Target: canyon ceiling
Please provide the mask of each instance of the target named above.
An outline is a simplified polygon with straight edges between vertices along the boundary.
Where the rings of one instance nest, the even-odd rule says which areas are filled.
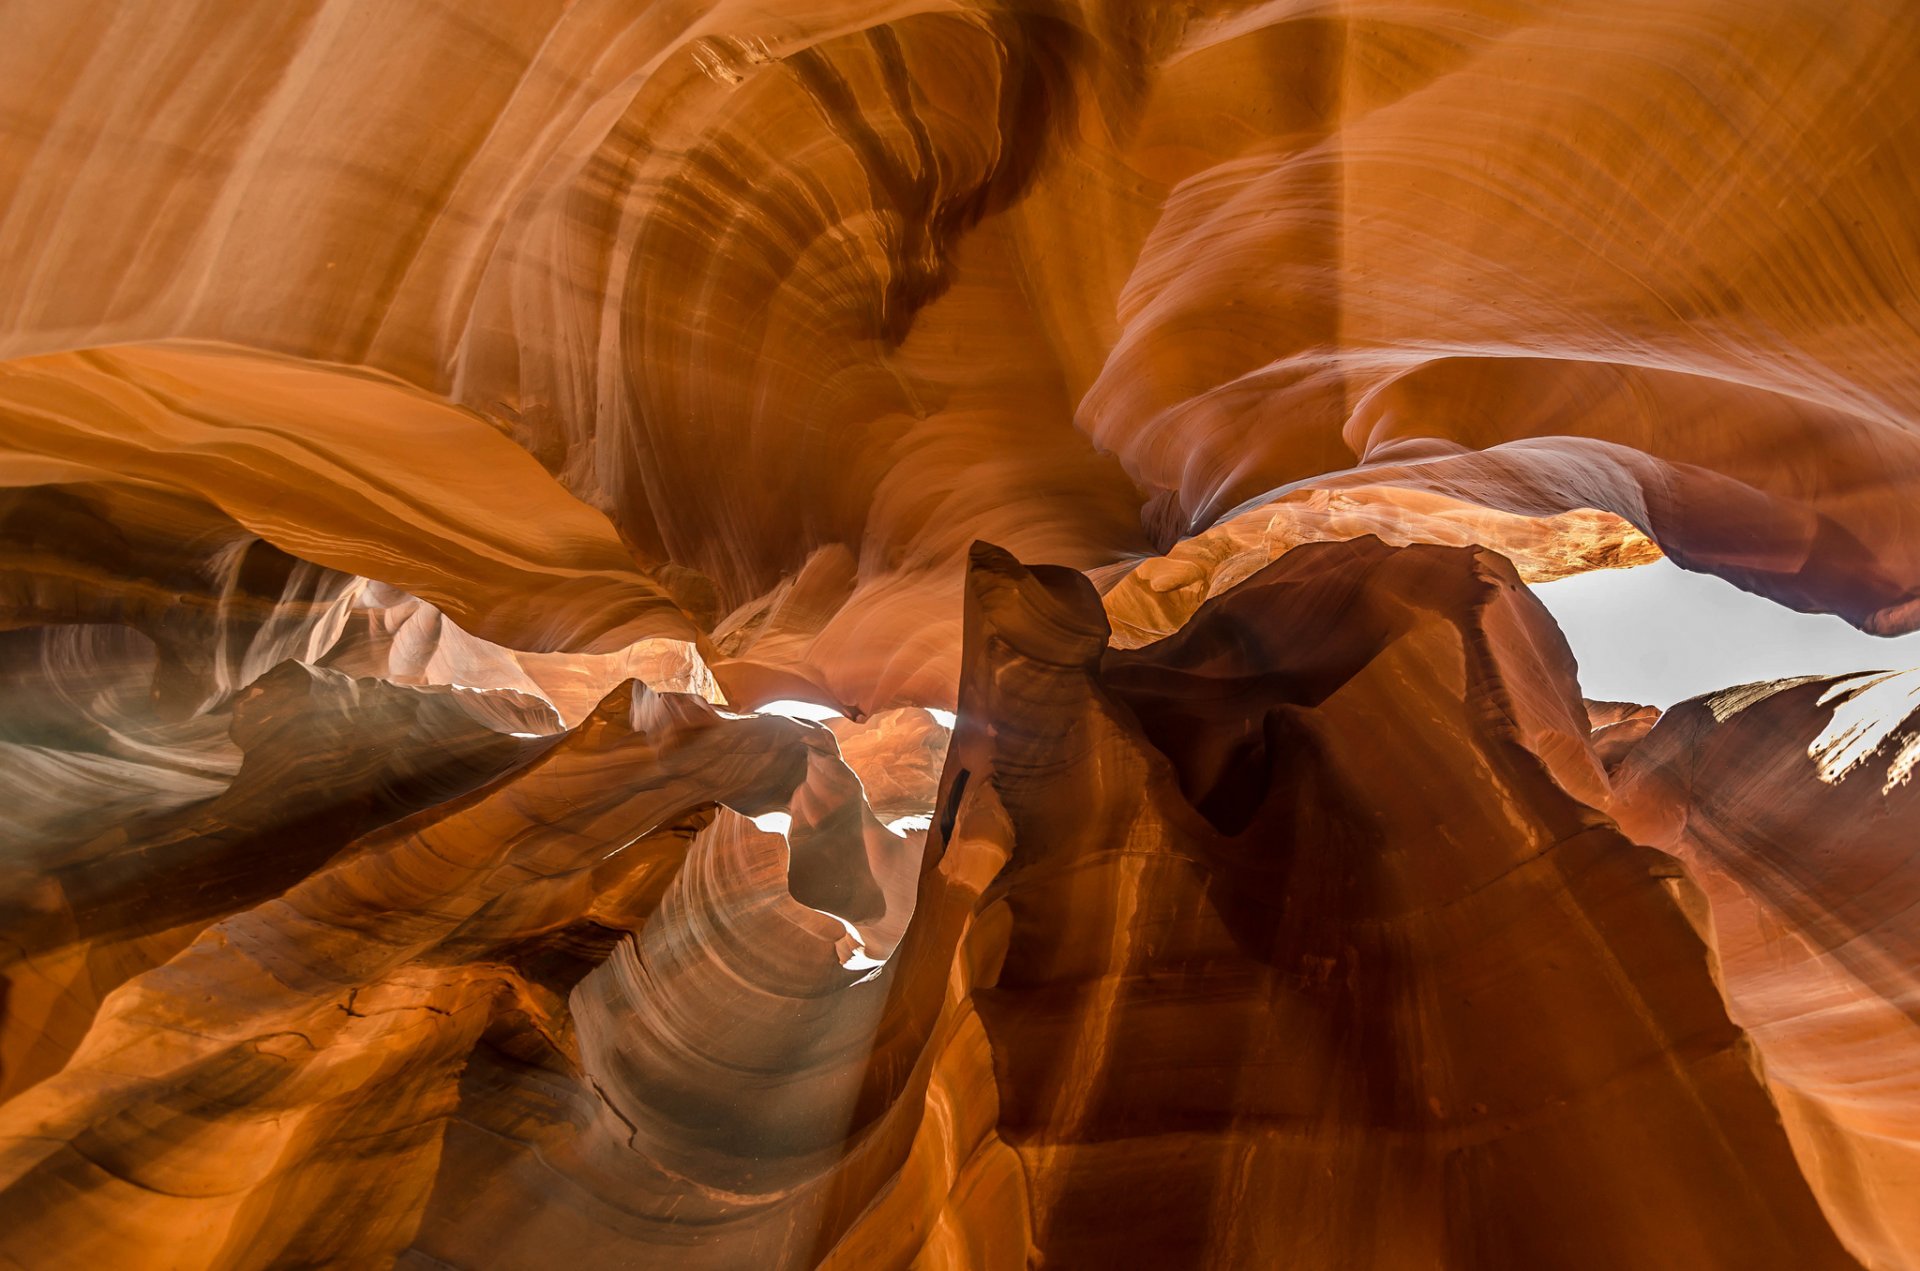
[[[0,1265],[28,1268],[1313,1268],[1920,1268],[1920,671],[1736,685],[1668,709],[1584,699],[1568,644],[1528,584],[1661,559],[1883,636],[1920,628],[1920,10],[1874,0],[712,0],[8,0],[0,5]],[[786,699],[835,707],[824,724],[756,709]]]

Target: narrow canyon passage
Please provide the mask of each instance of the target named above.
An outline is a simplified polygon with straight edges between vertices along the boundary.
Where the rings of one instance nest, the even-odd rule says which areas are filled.
[[[0,1265],[25,1268],[1267,1269],[1920,1268],[1920,168],[1920,24],[1898,4],[1730,0],[1192,0],[202,2],[145,7],[11,0],[0,21]]]

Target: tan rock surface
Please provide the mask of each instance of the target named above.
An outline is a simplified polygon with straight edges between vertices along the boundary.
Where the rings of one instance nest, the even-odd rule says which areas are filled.
[[[1660,558],[1883,635],[1920,627],[1919,24],[1898,4],[1720,0],[1140,0],[571,0],[115,4],[0,2],[0,1262],[38,1267],[1323,1267],[1920,1267],[1920,1052],[1912,939],[1916,719],[1911,675],[1738,687],[1668,710],[1583,700],[1567,644],[1525,584]],[[843,711],[825,726],[748,713],[789,697]]]

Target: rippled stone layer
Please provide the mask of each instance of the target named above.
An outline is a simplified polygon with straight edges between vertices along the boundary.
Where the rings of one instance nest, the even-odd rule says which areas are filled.
[[[0,1257],[30,1267],[1330,1267],[1920,1267],[1920,1059],[1912,927],[1920,726],[1912,674],[1737,686],[1673,709],[1583,700],[1567,645],[1524,584],[1661,558],[1884,635],[1920,625],[1919,26],[1896,5],[1686,0],[711,3],[198,3],[141,11],[81,0],[0,11]],[[824,726],[749,712],[783,698],[843,711]]]

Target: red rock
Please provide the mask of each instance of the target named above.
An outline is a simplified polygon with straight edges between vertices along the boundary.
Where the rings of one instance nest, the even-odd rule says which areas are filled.
[[[114,6],[79,0],[9,14],[0,66],[0,1259],[31,1267],[1385,1267],[1920,1267],[1912,775],[1920,749],[1909,678],[1741,686],[1666,710],[1584,700],[1565,641],[1525,584],[1660,558],[1885,635],[1920,625],[1920,360],[1914,336],[1920,29],[1900,7],[1698,0],[847,6],[837,3]],[[785,697],[842,710],[828,726],[744,713]]]

